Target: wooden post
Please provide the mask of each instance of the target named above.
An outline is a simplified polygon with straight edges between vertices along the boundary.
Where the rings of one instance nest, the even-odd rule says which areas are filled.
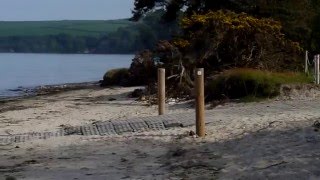
[[[317,69],[318,65],[318,57],[316,54],[314,60],[315,70],[313,71],[315,71],[314,75],[315,79],[315,84],[317,84],[318,80],[318,73]]]
[[[305,58],[305,74],[308,74],[308,51],[306,51]]]
[[[320,61],[320,55],[317,55],[316,58],[316,84],[320,84],[320,75],[319,77],[320,73],[319,69]]]
[[[318,64],[317,58],[318,58],[316,54],[314,57],[314,78],[315,82],[314,80],[315,84],[317,84],[317,73],[318,75],[317,70],[317,62]]]
[[[319,55],[315,55],[314,58],[314,74],[315,84],[319,84],[320,82],[320,78],[319,74],[320,76],[319,72],[320,74],[319,67],[319,63],[320,65],[319,59],[320,61],[320,57]]]
[[[204,90],[204,70],[203,68],[200,68],[196,69],[195,87],[196,95],[196,134],[200,137],[204,137],[205,135],[205,113]]]
[[[159,115],[163,115],[165,112],[165,69],[161,68],[159,68],[158,71],[158,109]]]
[[[315,55],[313,60],[314,64],[314,76],[313,74],[314,79],[314,83],[317,84],[317,67],[316,69],[317,65],[317,56]]]

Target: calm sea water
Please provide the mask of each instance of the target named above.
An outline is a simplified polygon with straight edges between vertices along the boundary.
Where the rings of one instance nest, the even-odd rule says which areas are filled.
[[[132,61],[133,55],[82,55],[41,54],[30,54],[0,53],[0,97],[13,96],[18,95],[14,90],[18,88],[30,88],[42,85],[51,85],[67,83],[73,83],[95,81],[101,80],[106,71],[113,68],[125,67],[129,67]]]

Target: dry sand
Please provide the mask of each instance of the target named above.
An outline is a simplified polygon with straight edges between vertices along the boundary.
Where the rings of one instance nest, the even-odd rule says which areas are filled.
[[[105,89],[89,89],[70,91],[53,95],[41,96],[20,101],[7,103],[0,106],[0,113],[2,109],[0,116],[0,135],[16,134],[37,131],[51,131],[58,128],[62,125],[69,125],[71,126],[82,125],[99,121],[105,121],[113,119],[123,119],[135,117],[151,116],[157,114],[157,106],[150,106],[147,102],[135,101],[137,98],[129,98],[128,96],[132,91],[139,87],[131,88],[122,88]],[[192,109],[186,107],[189,105],[176,104],[167,108],[170,110],[166,113],[175,113],[192,111]]]
[[[208,118],[214,119],[213,123],[207,125],[207,138],[194,138],[187,133],[195,127],[170,129],[165,131],[159,131],[136,133],[105,137],[99,136],[86,137],[82,136],[69,136],[28,142],[4,146],[0,146],[0,179],[11,176],[21,179],[141,179],[304,179],[320,179],[320,133],[312,126],[315,120],[320,117],[320,102],[318,98],[306,100],[272,100],[264,102],[243,104],[229,104],[209,110],[214,116]],[[63,124],[78,125],[111,119],[122,119],[140,116],[156,115],[157,111],[156,106],[148,106],[127,97],[128,92],[134,88],[116,88],[99,90],[81,90],[34,98],[6,104],[0,116],[0,134],[53,130]],[[168,113],[189,113],[194,111],[187,102],[168,106]],[[107,101],[114,97],[116,101]]]

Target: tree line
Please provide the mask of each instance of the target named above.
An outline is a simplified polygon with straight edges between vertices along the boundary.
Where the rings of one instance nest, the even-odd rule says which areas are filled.
[[[125,54],[134,53],[144,49],[152,49],[160,39],[170,39],[178,30],[178,26],[176,22],[170,22],[162,24],[158,23],[165,11],[158,11],[151,13],[139,21],[128,26],[119,28],[115,31],[102,36],[83,35],[79,36],[79,35],[64,34],[37,36],[10,36],[0,37],[0,52],[12,52],[35,53],[87,53],[110,54]]]

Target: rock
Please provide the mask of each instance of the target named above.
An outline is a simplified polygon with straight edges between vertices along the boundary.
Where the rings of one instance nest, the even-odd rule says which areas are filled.
[[[184,149],[178,149],[174,151],[172,155],[173,157],[177,157],[182,156],[185,154],[186,154],[187,151]]]
[[[121,68],[117,69],[112,69],[105,73],[104,77],[103,75],[103,80],[102,80],[100,85],[101,87],[110,86],[118,85],[123,86],[127,86],[129,77],[129,72],[127,68]]]
[[[189,136],[195,136],[197,134],[193,131],[190,131],[189,134]]]
[[[320,128],[320,122],[317,120],[315,121],[313,126],[317,128]]]
[[[125,158],[121,158],[121,162],[126,162],[129,161]]]
[[[142,89],[135,89],[130,95],[130,97],[135,98],[139,98],[143,96],[144,94],[144,90]]]
[[[146,101],[146,96],[140,96],[139,99],[141,101]]]
[[[173,98],[169,98],[168,100],[168,104],[171,105],[173,105],[177,103],[179,101]]]
[[[320,124],[319,120],[316,120],[313,125],[315,133],[316,132],[318,132],[320,128]]]

